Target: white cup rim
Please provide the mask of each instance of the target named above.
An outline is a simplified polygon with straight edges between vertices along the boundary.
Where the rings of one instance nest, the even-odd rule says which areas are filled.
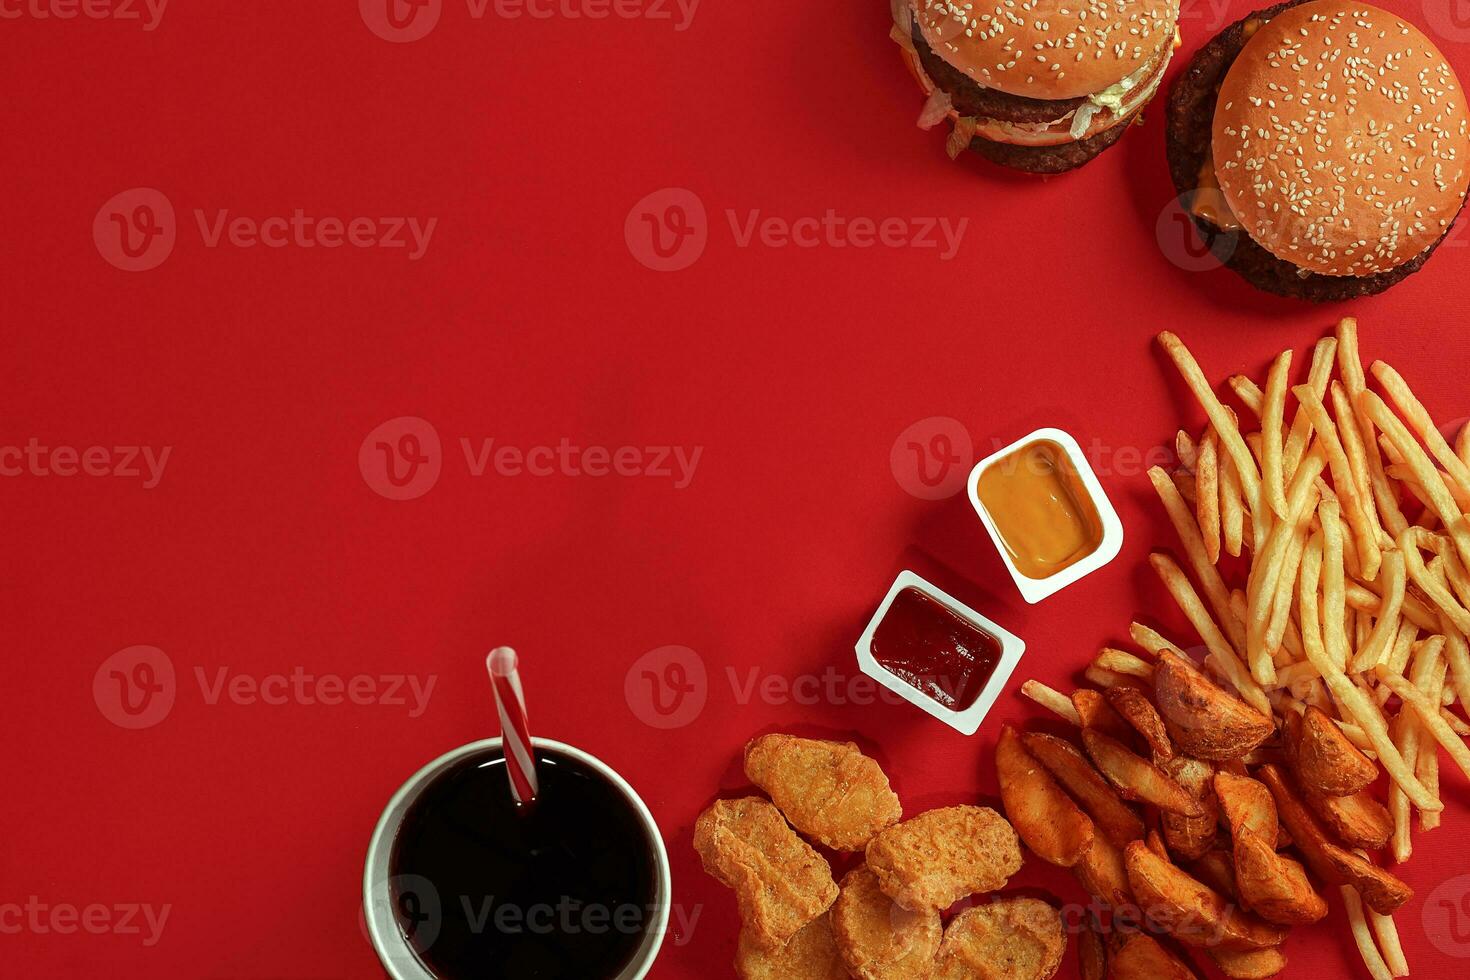
[[[471,742],[445,753],[420,768],[393,795],[379,819],[370,842],[365,863],[363,885],[363,910],[368,936],[390,980],[439,980],[421,962],[400,931],[388,892],[391,855],[397,831],[408,808],[432,779],[465,757],[503,747],[500,737]],[[654,817],[640,796],[622,776],[595,756],[559,741],[533,737],[534,747],[561,753],[593,769],[615,786],[630,801],[649,839],[657,867],[657,889],[654,899],[654,918],[645,932],[643,944],[625,970],[613,980],[642,980],[651,969],[667,931],[671,905],[672,879],[665,843]]]

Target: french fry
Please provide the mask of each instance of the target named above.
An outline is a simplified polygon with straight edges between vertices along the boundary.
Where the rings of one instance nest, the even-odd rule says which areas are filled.
[[[1263,411],[1264,401],[1264,395],[1260,387],[1251,379],[1243,375],[1234,375],[1228,379],[1228,385],[1246,407],[1254,414],[1259,417]]]
[[[1264,637],[1264,649],[1273,659],[1283,645],[1296,593],[1296,584],[1303,555],[1310,529],[1310,516],[1317,506],[1316,491],[1309,493],[1302,520],[1297,523],[1282,562],[1276,585],[1277,592],[1271,608],[1271,615]],[[1271,676],[1275,671],[1268,668],[1257,668],[1253,661],[1253,672],[1261,681],[1263,669],[1265,676]]]
[[[1280,520],[1287,520],[1289,512],[1287,503],[1283,464],[1284,442],[1283,432],[1286,395],[1293,352],[1287,349],[1274,361],[1269,371],[1263,405],[1260,413],[1262,421],[1263,469],[1263,483],[1266,496],[1272,509]]]
[[[1353,935],[1361,957],[1373,980],[1393,980],[1393,976],[1374,942],[1370,927],[1365,916],[1362,901],[1357,891],[1351,886],[1345,885],[1340,888],[1343,901],[1348,913]]]
[[[1419,550],[1422,544],[1432,545],[1432,541],[1424,529],[1410,527],[1399,538],[1399,550],[1405,563],[1407,575],[1414,583],[1438,608],[1441,614],[1446,617],[1461,634],[1470,636],[1470,611],[1461,606],[1447,586],[1436,576],[1432,574],[1424,563]]]
[[[1392,916],[1383,915],[1369,910],[1368,917],[1369,923],[1376,938],[1386,964],[1394,977],[1406,977],[1410,975],[1409,969],[1396,926]]]
[[[1457,455],[1468,465],[1470,465],[1470,423],[1466,423],[1461,428],[1457,438],[1456,447]]]
[[[1219,506],[1219,439],[1212,428],[1205,435],[1200,444],[1196,474],[1196,516],[1207,554],[1211,564],[1218,564],[1221,546],[1221,530]]]
[[[1346,584],[1343,554],[1343,540],[1340,506],[1336,500],[1322,500],[1318,512],[1323,534],[1324,560],[1322,576],[1324,641],[1329,659],[1346,670],[1350,655],[1345,628],[1346,618]]]
[[[1408,525],[1400,507],[1397,493],[1386,475],[1373,424],[1361,408],[1359,399],[1367,384],[1358,351],[1356,322],[1348,317],[1340,323],[1337,333],[1339,362],[1343,383],[1352,405],[1368,465],[1369,481],[1381,525],[1394,540]]]
[[[1152,628],[1135,621],[1130,624],[1130,635],[1134,642],[1152,656],[1156,656],[1160,651],[1167,650],[1183,656],[1182,648],[1167,639]]]
[[[1180,496],[1192,507],[1197,499],[1197,488],[1193,474],[1181,471],[1172,474],[1172,479]]]
[[[1429,449],[1434,458],[1460,486],[1470,489],[1470,465],[1460,458],[1436,427],[1431,416],[1399,373],[1384,361],[1376,361],[1372,366],[1372,372],[1414,431]]]
[[[1307,414],[1324,450],[1333,476],[1334,486],[1357,547],[1361,575],[1370,581],[1376,579],[1382,557],[1374,523],[1368,519],[1363,496],[1359,491],[1336,425],[1329,416],[1319,396],[1308,384],[1293,388],[1303,411]]]
[[[1470,778],[1470,749],[1440,715],[1440,704],[1433,702],[1415,686],[1381,666],[1375,673],[1381,683],[1386,685],[1419,715],[1420,721],[1428,732],[1445,750],[1465,774]],[[1443,809],[1442,803],[1439,807],[1421,807],[1421,809]]]
[[[1182,466],[1193,474],[1197,466],[1197,458],[1198,450],[1195,442],[1190,434],[1182,429],[1177,432],[1175,441],[1176,453]]]
[[[1095,659],[1094,665],[1103,670],[1152,682],[1153,676],[1153,666],[1130,653],[1112,648],[1104,648]]]
[[[1084,671],[1084,677],[1091,683],[1102,690],[1122,685],[1138,684],[1137,679],[1132,677],[1099,667],[1092,663]]]
[[[1444,657],[1450,669],[1449,680],[1460,703],[1470,709],[1470,644],[1465,635],[1457,630],[1449,619],[1441,614],[1441,632],[1445,637]]]
[[[1377,584],[1366,584],[1350,579],[1345,582],[1346,603],[1353,609],[1371,615],[1377,615],[1381,609],[1381,599]],[[1410,593],[1405,596],[1401,612],[1404,617],[1422,630],[1433,632],[1439,629],[1438,613],[1422,603],[1414,594]]]
[[[1382,609],[1367,643],[1358,653],[1353,662],[1353,672],[1364,672],[1388,661],[1393,644],[1398,634],[1400,615],[1405,592],[1406,578],[1405,557],[1396,551],[1383,556],[1382,577],[1384,592]]]
[[[1311,422],[1305,413],[1298,411],[1286,441],[1283,464],[1286,481],[1290,484],[1309,444],[1312,432]],[[1309,373],[1308,384],[1319,396],[1324,398],[1332,372],[1334,357],[1337,350],[1337,340],[1331,336],[1320,339],[1314,349],[1312,364]]]
[[[1318,449],[1314,449],[1303,460],[1298,468],[1288,495],[1290,518],[1275,525],[1264,547],[1257,550],[1255,563],[1248,583],[1247,652],[1253,675],[1259,683],[1267,683],[1274,671],[1266,641],[1277,596],[1278,583],[1287,554],[1294,542],[1298,524],[1309,519],[1308,503],[1311,496],[1317,493],[1314,483],[1326,465],[1325,458]]]
[[[1027,680],[1021,687],[1022,694],[1037,704],[1049,710],[1076,726],[1080,727],[1081,721],[1071,700],[1065,695],[1035,680]]]
[[[1191,568],[1199,581],[1216,619],[1237,654],[1244,655],[1246,638],[1243,626],[1231,611],[1228,590],[1215,563],[1209,559],[1206,545],[1194,517],[1172,483],[1162,469],[1153,468],[1148,475],[1178,535]]]
[[[1362,435],[1351,400],[1342,384],[1334,381],[1329,389],[1333,410],[1338,422],[1338,432],[1353,478],[1355,491],[1363,502],[1364,516],[1373,535],[1381,546],[1390,542],[1380,522],[1377,510],[1373,503],[1373,494],[1369,465]]]
[[[1178,604],[1227,674],[1232,685],[1250,705],[1263,714],[1269,715],[1271,709],[1262,687],[1257,684],[1205,609],[1193,587],[1175,562],[1168,556],[1156,553],[1149,558],[1151,564]]]
[[[1215,394],[1193,355],[1178,337],[1167,331],[1159,335],[1158,340],[1175,364],[1184,380],[1208,416],[1221,445],[1235,462],[1245,496],[1252,514],[1260,515],[1262,511],[1260,504],[1260,477],[1254,460],[1232,415]]]
[[[1462,561],[1470,565],[1470,531],[1458,506],[1437,476],[1435,466],[1404,425],[1374,392],[1365,390],[1360,397],[1360,403],[1387,440],[1392,443],[1415,474],[1431,505],[1454,541]]]
[[[1238,474],[1237,476],[1233,461],[1227,456],[1222,462],[1220,473],[1220,514],[1223,551],[1233,557],[1239,557],[1242,553],[1244,541],[1245,515]]]

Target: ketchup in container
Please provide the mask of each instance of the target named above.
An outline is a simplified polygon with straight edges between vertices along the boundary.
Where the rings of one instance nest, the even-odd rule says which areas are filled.
[[[972,707],[999,664],[1002,652],[1000,641],[915,587],[901,589],[874,631],[870,649],[877,663],[942,706],[956,712]]]

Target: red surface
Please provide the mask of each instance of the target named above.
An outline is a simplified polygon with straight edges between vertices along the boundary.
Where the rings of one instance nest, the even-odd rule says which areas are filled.
[[[1187,337],[1214,378],[1253,371],[1285,344],[1304,350],[1343,312],[1362,318],[1365,355],[1391,358],[1442,420],[1470,416],[1464,313],[1470,258],[1458,237],[1422,273],[1386,296],[1331,310],[1256,295],[1227,272],[1186,273],[1175,264],[1180,228],[1170,223],[1159,114],[1087,170],[1058,180],[1021,180],[942,155],[943,136],[914,130],[920,99],[888,40],[884,4],[704,3],[683,32],[668,20],[471,17],[463,0],[446,0],[438,27],[417,43],[391,44],[370,32],[353,3],[170,4],[155,31],[133,21],[40,19],[8,0],[0,127],[6,134],[0,444],[172,448],[161,480],[26,474],[1,480],[8,802],[0,822],[0,903],[169,905],[160,941],[127,934],[0,932],[7,976],[373,977],[376,965],[358,924],[360,866],[371,827],[393,788],[429,757],[495,729],[483,653],[500,642],[522,650],[535,732],[590,749],[630,776],[666,829],[680,910],[699,919],[669,939],[655,978],[726,976],[738,929],[731,897],[703,875],[689,843],[694,816],[717,793],[739,793],[738,751],[751,735],[777,729],[858,737],[886,763],[909,811],[995,795],[989,758],[999,720],[1036,714],[1010,693],[976,738],[961,738],[906,706],[853,704],[851,645],[897,570],[914,567],[1028,640],[1019,674],[1062,685],[1136,614],[1184,632],[1142,559],[1168,536],[1137,458],[1200,417],[1149,341],[1164,326]],[[1129,532],[1117,563],[1036,608],[1021,603],[963,495],[928,502],[906,492],[889,465],[896,438],[915,421],[958,418],[981,454],[1043,424],[1064,427],[1088,446]],[[193,213],[268,216],[437,217],[429,249],[415,262],[401,249],[206,246]],[[517,446],[700,446],[693,482],[627,476],[470,476],[459,439]],[[969,220],[952,261],[937,249],[738,246],[725,210],[737,216]],[[1419,838],[1406,876],[1420,893],[1398,918],[1416,977],[1463,976],[1466,945],[1426,940],[1420,914],[1435,887],[1463,872],[1470,795],[1458,774],[1447,774],[1445,828]],[[425,712],[384,704],[261,703],[200,692],[222,667],[257,682],[298,669],[320,676],[410,674],[438,679]],[[162,191],[177,213],[175,250],[152,272],[123,272],[101,257],[91,226],[108,199],[135,186]],[[707,250],[689,269],[655,273],[634,259],[624,235],[635,202],[668,186],[695,192],[709,214]],[[438,484],[414,501],[387,500],[365,480],[358,449],[379,424],[405,415],[428,419],[444,443]],[[104,659],[138,644],[162,649],[178,678],[177,702],[156,726],[134,731],[112,724],[91,686]],[[642,722],[623,683],[644,653],[671,644],[692,648],[708,670],[707,703],[684,727],[661,731]],[[1360,974],[1341,916],[1290,941],[1294,976]],[[1384,1],[1426,24],[1426,8],[1463,77],[1470,77],[1470,27],[1441,4]],[[803,705],[780,693],[789,682],[830,670],[844,683]],[[1185,12],[1186,55],[1224,20],[1198,2]],[[1034,863],[1016,881],[1076,901],[1080,890]]]

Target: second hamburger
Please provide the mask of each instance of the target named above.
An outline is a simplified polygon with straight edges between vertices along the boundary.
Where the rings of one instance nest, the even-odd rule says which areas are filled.
[[[954,126],[948,146],[952,157],[967,147],[1004,166],[1036,173],[1059,173],[1082,165],[1116,143],[1158,90],[1177,43],[1178,0],[894,0],[894,40],[900,45],[911,70],[929,98],[919,120],[924,129],[948,120]]]

